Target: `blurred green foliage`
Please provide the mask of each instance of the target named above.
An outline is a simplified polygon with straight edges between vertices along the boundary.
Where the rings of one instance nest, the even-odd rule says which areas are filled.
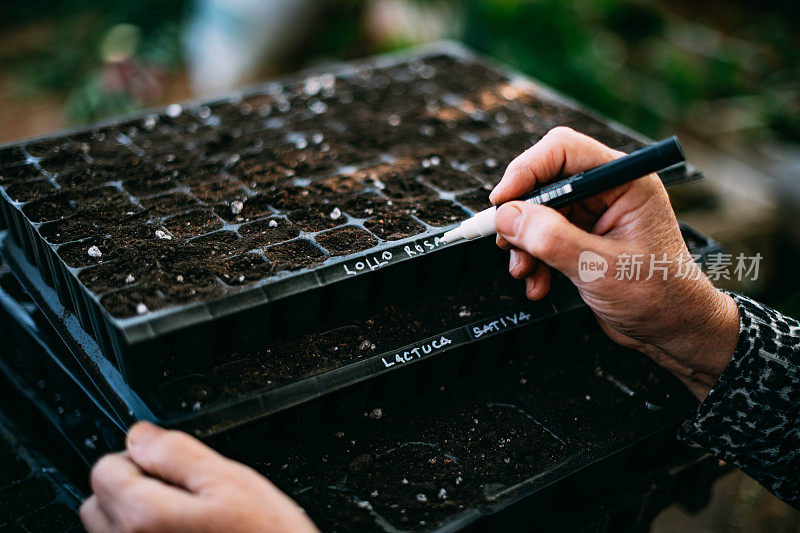
[[[76,0],[9,0],[0,4],[0,25],[5,31],[28,23],[53,27],[46,41],[29,45],[24,42],[13,56],[2,58],[19,81],[21,96],[51,92],[67,93],[65,111],[69,119],[76,122],[82,122],[134,109],[141,104],[133,95],[123,90],[109,90],[102,81],[104,61],[100,51],[100,45],[109,30],[119,24],[131,24],[139,29],[139,39],[133,59],[147,65],[168,69],[179,66],[181,61],[180,40],[180,29],[185,9],[186,0],[142,0],[125,2]]]
[[[797,38],[789,31],[795,20],[768,17],[769,31],[748,33],[753,40],[747,42],[688,20],[665,9],[665,3],[604,0],[540,0],[533,2],[509,0],[473,0],[464,3],[467,14],[464,40],[477,49],[500,59],[569,94],[584,103],[637,129],[653,135],[661,134],[665,124],[690,123],[698,118],[697,109],[706,104],[748,94],[748,107],[742,110],[751,120],[783,136],[800,140],[800,117],[795,92],[787,91],[800,81],[797,70]],[[764,129],[756,128],[750,134],[764,134]],[[760,23],[757,15],[747,27]]]
[[[477,50],[506,62],[604,113],[650,135],[660,135],[666,127],[720,118],[715,106],[735,109],[747,136],[774,135],[800,141],[800,77],[797,66],[800,55],[800,41],[794,29],[798,7],[775,0],[762,0],[763,7],[740,1],[709,0],[701,4],[680,0],[645,1],[639,0],[437,0],[450,8],[459,25],[456,35]],[[13,28],[29,23],[54,23],[48,42],[3,60],[12,66],[26,92],[57,91],[68,92],[67,111],[72,120],[84,121],[133,108],[142,102],[129,92],[109,90],[102,78],[103,60],[98,50],[109,29],[124,22],[139,27],[140,39],[133,58],[139,64],[167,70],[181,66],[181,31],[191,0],[142,0],[123,2],[107,0],[7,0],[0,5],[0,27]],[[386,40],[375,39],[363,26],[368,0],[327,2],[301,50],[292,55],[285,68],[297,68],[299,60],[320,57],[346,58],[414,44],[396,35]],[[405,0],[423,6],[428,0]],[[726,100],[747,96],[728,106]]]

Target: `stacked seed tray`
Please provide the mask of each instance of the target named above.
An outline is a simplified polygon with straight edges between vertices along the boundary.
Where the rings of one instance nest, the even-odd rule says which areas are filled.
[[[712,482],[721,472],[715,461],[676,444],[673,428],[694,410],[695,402],[675,378],[642,356],[614,345],[598,330],[585,309],[534,327],[535,333],[526,335],[527,342],[504,347],[505,357],[486,346],[460,354],[456,350],[373,380],[374,387],[361,386],[358,394],[346,390],[270,418],[268,423],[250,424],[211,438],[210,444],[259,470],[304,506],[322,531],[435,531],[519,529],[534,530],[641,530],[664,507],[677,500],[696,508],[704,503]],[[83,458],[121,447],[122,434],[112,414],[76,391],[87,386],[59,360],[60,342],[30,305],[25,292],[0,274],[0,310],[4,329],[0,351],[3,391],[0,405],[24,423],[24,433],[48,444],[48,455],[73,482],[57,476],[51,489],[40,485],[31,500],[46,505],[54,491],[62,496],[45,508],[50,520],[74,520],[79,485],[84,491],[89,461],[71,459],[63,451],[84,440]],[[32,527],[26,504],[4,518]],[[92,418],[92,432],[87,438],[85,418]],[[84,422],[72,415],[79,410]]]
[[[78,485],[85,488],[85,472],[104,452],[121,447],[127,426],[107,407],[107,403],[97,391],[89,376],[83,370],[55,333],[36,305],[4,264],[0,263],[0,405],[7,406],[8,414],[23,413],[17,424],[26,434],[34,434],[37,440],[53,443],[59,440],[61,444],[50,447],[57,457],[51,457],[68,476],[81,481]]]
[[[451,374],[470,371],[465,356],[476,341],[476,350],[492,352],[496,355],[511,346],[523,346],[535,341],[536,329],[528,326],[549,320],[556,315],[556,309],[518,299],[524,292],[510,277],[500,276],[509,283],[499,282],[477,287],[462,286],[458,293],[437,296],[436,301],[413,302],[407,305],[389,305],[380,313],[331,329],[321,327],[318,331],[215,361],[203,368],[186,370],[177,365],[169,367],[150,383],[133,386],[125,381],[118,368],[111,364],[93,338],[84,332],[76,315],[62,304],[54,290],[43,282],[36,268],[26,262],[22,251],[7,239],[0,246],[18,278],[5,277],[15,283],[20,282],[65,348],[61,353],[68,353],[65,362],[87,385],[123,425],[144,419],[169,427],[183,430],[204,438],[330,394],[343,388],[357,398],[362,394],[354,385],[366,382],[368,389],[376,385],[369,380],[454,349],[457,354],[446,367]],[[707,255],[721,250],[719,244],[684,226],[682,230],[690,250],[702,261]],[[583,307],[573,287],[562,278],[555,278],[554,291],[570,292],[572,298],[562,297],[560,314]],[[518,335],[511,337],[508,332],[521,329]],[[430,338],[431,326],[438,334]],[[427,319],[418,323],[414,317]]]
[[[487,192],[499,179],[506,164],[555,125],[568,124],[628,152],[643,145],[644,139],[594,116],[515,73],[492,67],[449,45],[409,56],[381,58],[275,82],[225,100],[180,106],[5,147],[0,154],[0,206],[13,239],[125,377],[132,384],[151,381],[168,358],[187,366],[206,364],[221,352],[259,346],[315,328],[319,321],[361,319],[387,303],[417,301],[460,286],[463,277],[490,271],[503,255],[487,240],[443,246],[437,238],[454,224],[487,205]],[[669,183],[698,177],[695,170],[682,165],[663,174]]]
[[[580,339],[587,313],[571,283],[557,275],[547,300],[527,302],[520,284],[505,275],[505,258],[490,238],[444,246],[437,237],[487,204],[486,196],[508,162],[555,125],[568,124],[628,152],[647,142],[514,73],[491,66],[448,44],[409,56],[381,58],[275,82],[226,100],[181,106],[0,148],[0,207],[10,235],[0,246],[12,274],[0,276],[10,349],[0,361],[0,370],[19,400],[44,415],[37,420],[59,434],[83,468],[100,452],[120,446],[122,431],[138,419],[189,432],[271,476],[330,531],[355,523],[378,529],[463,529],[510,513],[516,502],[537,502],[554,512],[567,499],[551,495],[552,488],[649,442],[666,442],[677,463],[657,465],[675,473],[699,460],[674,448],[671,429],[692,409],[678,384],[654,378],[649,367],[626,367],[630,354],[613,358],[611,379],[598,359],[596,334]],[[460,503],[454,504],[462,483],[438,487],[436,493],[394,493],[403,503],[374,502],[365,497],[365,482],[383,495],[393,478],[363,478],[379,462],[399,463],[435,445],[449,468],[471,468]],[[495,451],[495,442],[527,438],[544,454],[492,462],[483,473],[473,461]],[[507,427],[481,426],[475,443],[452,437],[473,410],[485,420],[508,421]],[[577,383],[568,385],[540,354],[566,365],[561,351],[576,358]],[[689,248],[701,258],[720,249],[718,244],[684,226]],[[667,185],[701,177],[695,169],[681,165],[662,174]],[[319,442],[317,451],[342,449],[333,462],[302,443]],[[279,456],[291,449],[306,450],[274,471]],[[280,477],[296,463],[316,466],[293,477]],[[585,502],[595,509],[631,504]],[[419,519],[411,523],[395,513],[401,508]],[[647,494],[645,477],[631,502]],[[537,383],[532,397],[517,387]],[[431,472],[427,485],[445,479]],[[341,441],[351,431],[363,437]]]
[[[52,464],[36,450],[31,447],[29,441],[20,435],[18,428],[0,410],[0,530],[10,532],[62,533],[83,531],[78,515],[78,508],[80,504],[80,494]]]

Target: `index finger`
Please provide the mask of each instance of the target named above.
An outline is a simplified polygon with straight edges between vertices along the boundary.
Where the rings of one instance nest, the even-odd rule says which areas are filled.
[[[502,179],[489,196],[490,201],[496,205],[513,200],[558,177],[572,175],[600,165],[619,157],[622,153],[612,149],[593,139],[566,127],[558,127],[549,131],[542,139],[511,162],[508,166]]]
[[[180,489],[148,476],[124,453],[108,454],[100,459],[93,468],[90,475],[90,485],[97,499],[97,504],[115,524],[125,524],[133,517],[138,517],[142,509],[152,508],[157,504],[169,502],[179,509],[189,509],[192,501],[188,493]]]

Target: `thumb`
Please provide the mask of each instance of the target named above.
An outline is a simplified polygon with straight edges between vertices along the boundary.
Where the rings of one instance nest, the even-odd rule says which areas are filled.
[[[571,278],[576,277],[580,253],[587,250],[599,251],[604,245],[601,237],[586,232],[571,223],[560,213],[548,207],[519,201],[505,203],[499,207],[495,219],[496,232],[513,246],[525,251]]]

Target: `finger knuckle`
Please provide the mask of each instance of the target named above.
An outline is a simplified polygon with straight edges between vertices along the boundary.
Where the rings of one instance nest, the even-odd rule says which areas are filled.
[[[562,142],[573,137],[578,133],[573,129],[567,126],[557,126],[549,131],[547,135],[556,140]]]
[[[510,162],[506,168],[504,175],[513,178],[520,174],[524,169],[524,163],[522,159],[524,154],[517,157]]]
[[[95,487],[102,483],[110,469],[113,468],[113,464],[116,459],[115,454],[107,454],[99,459],[91,469],[89,477],[90,486],[94,488]]]
[[[179,453],[186,445],[186,435],[180,431],[168,430],[159,435],[154,441],[153,446],[155,453],[160,454],[165,454],[169,456]]]

